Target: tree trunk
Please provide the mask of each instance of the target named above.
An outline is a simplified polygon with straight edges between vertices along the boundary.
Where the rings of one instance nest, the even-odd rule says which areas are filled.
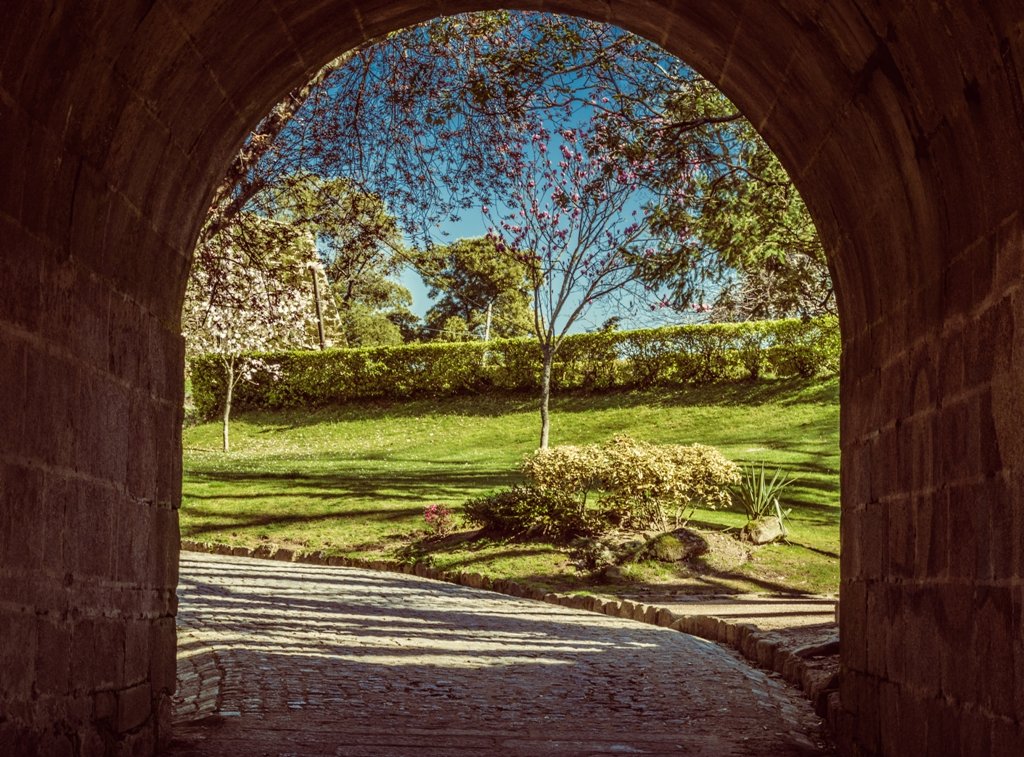
[[[542,368],[540,413],[541,419],[540,448],[547,449],[549,445],[550,425],[549,405],[551,378],[554,351],[549,347],[544,347]]]
[[[229,423],[232,403],[233,389],[235,381],[234,362],[234,358],[227,360],[227,386],[224,405],[222,433],[222,448],[225,453],[229,451]]]

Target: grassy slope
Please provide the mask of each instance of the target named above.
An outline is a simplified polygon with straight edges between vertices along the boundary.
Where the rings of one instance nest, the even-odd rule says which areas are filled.
[[[183,537],[253,546],[267,541],[314,550],[365,556],[394,553],[421,527],[423,506],[434,501],[457,507],[467,498],[517,482],[516,463],[534,447],[539,424],[531,398],[488,396],[334,408],[310,412],[248,413],[232,422],[232,453],[219,452],[219,424],[206,424],[185,430],[184,493],[181,517]],[[838,387],[834,379],[822,382],[792,380],[708,387],[698,389],[554,398],[552,444],[600,442],[621,431],[652,442],[712,443],[738,463],[766,461],[794,472],[801,479],[786,499],[791,507],[791,544],[762,548],[740,569],[701,580],[703,590],[727,589],[835,591],[838,583]],[[559,550],[540,543],[449,542],[432,555],[435,564],[566,588],[581,584]],[[744,519],[739,513],[698,511],[693,522],[709,527],[740,526]],[[634,570],[637,580],[673,580],[669,571]]]

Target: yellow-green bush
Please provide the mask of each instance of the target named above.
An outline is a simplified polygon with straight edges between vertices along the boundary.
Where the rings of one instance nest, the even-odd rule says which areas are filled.
[[[739,481],[740,473],[738,466],[713,447],[702,445],[653,445],[621,434],[603,445],[560,446],[534,452],[525,458],[521,469],[539,490],[573,495],[584,509],[590,492],[599,492],[598,509],[603,520],[625,528],[667,527],[672,516],[677,523],[697,506],[715,509],[730,503],[729,486]]]
[[[552,381],[555,390],[603,390],[696,384],[758,377],[765,374],[786,376],[838,371],[840,344],[836,318],[821,318],[808,321],[792,320],[681,326],[632,331],[579,334],[566,337],[554,361]],[[538,390],[540,378],[540,350],[535,340],[528,338],[482,342],[434,343],[317,351],[286,351],[260,354],[261,361],[276,369],[236,388],[235,403],[238,408],[314,407],[363,399],[398,399],[416,396],[443,396],[495,390],[521,392]],[[222,403],[224,382],[223,365],[216,357],[203,356],[190,360],[194,402],[200,417],[213,417]]]

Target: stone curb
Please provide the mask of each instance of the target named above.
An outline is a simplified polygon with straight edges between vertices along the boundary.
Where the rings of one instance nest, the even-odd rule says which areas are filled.
[[[420,563],[404,563],[388,560],[375,560],[325,555],[321,552],[303,553],[270,545],[254,548],[181,540],[182,551],[268,559],[297,563],[346,567],[401,573],[554,604],[569,608],[594,612],[664,627],[732,647],[758,668],[778,674],[801,690],[812,703],[816,712],[834,730],[839,713],[838,684],[834,677],[817,672],[799,656],[750,623],[740,623],[714,616],[676,614],[667,608],[624,600],[606,600],[593,595],[555,593],[524,586],[507,579],[493,580],[479,573],[445,571]]]

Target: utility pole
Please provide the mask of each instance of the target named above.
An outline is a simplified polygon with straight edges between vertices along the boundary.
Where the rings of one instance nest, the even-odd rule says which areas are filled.
[[[485,335],[484,333],[485,348],[482,355],[482,366],[486,366],[487,356],[487,351],[486,346],[489,341],[492,319],[492,312],[493,302],[489,302],[488,305],[485,326]]]
[[[487,313],[485,327],[485,332],[484,339],[485,343],[489,342],[490,333],[492,320],[492,309],[493,303],[488,303]]]
[[[321,351],[325,349],[325,336],[319,285],[317,274],[320,269],[319,257],[317,250],[316,238],[313,232],[307,230],[306,234],[306,238],[311,250],[312,257],[307,264],[310,270],[312,279],[316,319],[318,332],[319,348]]]
[[[325,349],[325,338],[324,325],[322,313],[320,292],[317,274],[317,267],[314,263],[310,268],[312,279],[319,343],[319,347],[321,351]]]

